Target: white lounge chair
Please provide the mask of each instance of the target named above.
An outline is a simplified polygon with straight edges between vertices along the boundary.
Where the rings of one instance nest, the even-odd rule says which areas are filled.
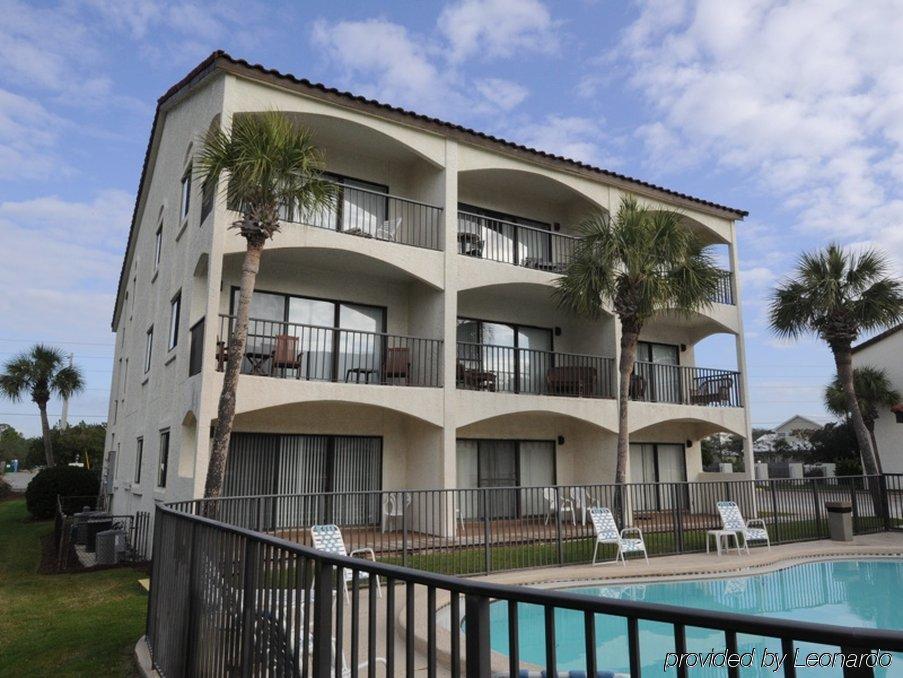
[[[579,511],[581,515],[581,525],[586,525],[587,518],[590,509],[598,505],[598,500],[592,495],[587,492],[585,488],[581,487],[573,487],[570,491],[571,497],[576,511]]]
[[[369,554],[371,560],[375,562],[375,554],[372,548],[366,547],[353,550],[348,553],[339,527],[333,524],[327,525],[315,525],[310,528],[313,547],[318,550],[334,555],[354,557],[360,554]],[[348,569],[344,569],[344,590],[346,601],[348,597],[348,585],[353,579],[353,573]],[[364,571],[359,571],[358,580],[369,580],[369,573]],[[377,589],[377,594],[381,597],[380,577],[376,576],[375,581]]]
[[[733,532],[743,537],[743,547],[749,555],[749,542],[760,542],[764,541],[770,551],[770,540],[764,519],[756,518],[745,521],[736,502],[730,501],[718,501],[716,505],[721,518],[723,530]]]
[[[573,500],[561,497],[558,488],[547,487],[543,489],[543,496],[547,504],[547,508],[545,520],[545,524],[549,523],[551,517],[558,513],[570,513],[572,523],[576,526],[576,515]]]
[[[593,507],[588,510],[593,523],[596,539],[592,564],[596,564],[597,551],[600,544],[616,544],[618,549],[613,563],[621,559],[622,565],[626,565],[625,554],[641,552],[648,564],[648,556],[641,529],[637,527],[626,527],[619,531],[612,513],[607,507]],[[625,534],[635,534],[635,537],[626,537]]]

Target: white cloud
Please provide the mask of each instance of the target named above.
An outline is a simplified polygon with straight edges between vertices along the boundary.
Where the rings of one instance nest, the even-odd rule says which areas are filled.
[[[458,62],[478,55],[492,57],[510,57],[521,52],[552,52],[558,47],[555,33],[556,25],[547,8],[537,0],[463,0],[445,8],[441,13],[438,20],[439,29],[449,42],[451,61]]]
[[[655,168],[674,168],[668,160],[719,165],[751,175],[762,190],[780,197],[785,207],[796,214],[799,232],[851,240],[869,236],[903,259],[903,244],[897,234],[903,226],[903,198],[899,180],[903,172],[903,96],[899,85],[903,76],[903,18],[898,1],[880,0],[872,2],[803,0],[791,4],[770,0],[752,3],[741,0],[657,0],[642,3],[639,17],[625,32],[615,55],[630,68],[632,85],[654,106],[656,120],[639,129]]]
[[[486,78],[475,81],[476,90],[491,104],[505,111],[511,110],[524,101],[530,93],[528,89],[517,83],[508,80],[497,78]]]
[[[538,122],[526,124],[514,132],[515,140],[522,142],[528,146],[592,164],[599,164],[607,166],[615,166],[619,163],[616,158],[604,156],[601,146],[604,136],[600,129],[599,121],[577,116],[563,116],[551,115]]]

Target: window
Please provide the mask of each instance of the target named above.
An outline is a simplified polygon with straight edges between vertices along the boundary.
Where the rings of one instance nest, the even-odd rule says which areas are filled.
[[[206,180],[202,185],[202,196],[200,220],[201,225],[207,217],[213,210],[215,194],[216,194],[216,182],[212,180]]]
[[[190,207],[191,179],[192,166],[189,164],[181,180],[180,218],[183,221],[188,215]]]
[[[169,329],[168,338],[168,349],[171,350],[177,346],[178,340],[180,317],[181,295],[179,291],[171,301],[171,308]]]
[[[154,266],[155,271],[159,268],[160,260],[161,262],[162,250],[163,226],[162,221],[158,227],[155,237]]]
[[[154,329],[152,325],[147,331],[146,336],[145,356],[144,363],[144,372],[145,374],[150,371],[152,356],[153,338]]]
[[[167,429],[160,432],[160,440],[158,460],[157,486],[165,489],[167,477],[169,451],[170,431]]]
[[[134,478],[134,484],[140,484],[143,459],[143,437],[138,437],[136,443],[136,452]]]

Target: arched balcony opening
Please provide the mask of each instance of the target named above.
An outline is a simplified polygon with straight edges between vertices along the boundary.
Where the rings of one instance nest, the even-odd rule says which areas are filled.
[[[559,274],[564,268],[576,245],[577,225],[588,214],[598,211],[605,211],[604,207],[569,185],[538,173],[521,170],[491,168],[463,171],[458,174],[458,252],[464,255]]]
[[[346,118],[314,113],[285,111],[287,115],[300,126],[310,131],[313,142],[323,153],[327,178],[335,184],[336,195],[332,205],[312,211],[301,210],[292,205],[285,205],[282,216],[286,222],[302,224],[368,239],[408,245],[435,250],[443,249],[443,223],[441,206],[444,200],[443,170],[436,160],[417,147],[374,127]],[[245,112],[236,115],[250,115],[254,113]]]

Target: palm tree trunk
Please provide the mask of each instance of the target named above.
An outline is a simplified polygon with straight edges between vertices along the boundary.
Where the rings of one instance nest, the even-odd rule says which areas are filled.
[[[868,430],[872,446],[879,475],[880,474],[884,474],[877,442],[875,435],[874,425],[875,425],[873,420],[869,420],[865,422]]]
[[[43,445],[45,453],[45,460],[48,467],[54,466],[55,462],[53,453],[50,427],[47,412],[46,402],[37,402],[39,408],[41,420]]]
[[[837,371],[846,398],[847,408],[849,412],[853,427],[862,455],[864,470],[867,475],[878,475],[879,471],[870,437],[861,412],[855,392],[850,345],[838,347],[832,347]]]
[[[620,343],[619,377],[618,416],[618,438],[616,476],[616,483],[623,486],[627,481],[627,466],[629,455],[628,405],[631,378],[635,366],[637,345],[639,331],[634,328],[626,329],[622,320],[622,331]]]
[[[260,265],[264,241],[256,242],[249,239],[243,262],[238,306],[228,347],[228,355],[218,409],[217,419],[212,440],[204,493],[205,498],[218,498],[222,492],[229,445],[235,413],[237,384],[246,344],[250,303]]]

